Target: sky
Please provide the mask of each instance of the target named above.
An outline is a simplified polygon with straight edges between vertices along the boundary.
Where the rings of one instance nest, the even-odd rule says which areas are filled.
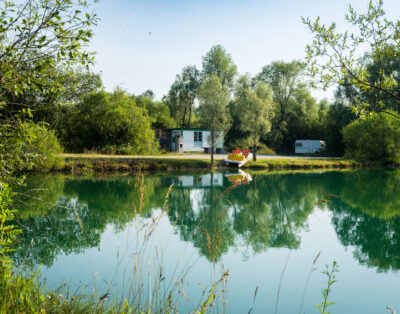
[[[262,67],[274,61],[281,60],[289,62],[295,59],[302,60],[305,56],[305,44],[312,42],[312,36],[301,22],[301,17],[320,18],[323,23],[336,22],[339,30],[349,29],[344,18],[350,4],[359,11],[366,11],[369,0],[225,0],[101,0],[92,7],[100,19],[99,24],[94,29],[94,37],[89,48],[96,53],[96,64],[94,70],[101,73],[105,89],[110,90],[119,85],[130,93],[139,94],[149,89],[154,90],[157,100],[167,93],[177,74],[187,65],[196,65],[200,70],[202,58],[213,45],[222,45],[231,55],[241,74],[255,75],[260,72]],[[384,0],[384,8],[388,17],[396,20],[400,18],[400,0]],[[313,90],[312,94],[319,99],[332,97],[332,91]]]

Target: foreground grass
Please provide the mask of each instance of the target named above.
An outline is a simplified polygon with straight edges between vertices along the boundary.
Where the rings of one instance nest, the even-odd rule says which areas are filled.
[[[39,283],[37,273],[27,278],[20,274],[11,274],[7,276],[0,286],[0,297],[2,300],[0,303],[0,312],[3,313],[96,313],[105,311],[105,304],[93,297],[73,296],[60,294],[59,291],[49,290]]]

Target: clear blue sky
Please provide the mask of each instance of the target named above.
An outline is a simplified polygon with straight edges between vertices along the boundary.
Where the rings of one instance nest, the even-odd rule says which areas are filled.
[[[95,71],[101,71],[105,87],[109,90],[119,85],[132,93],[139,94],[148,89],[154,90],[158,99],[167,93],[176,75],[187,65],[195,65],[201,68],[201,58],[213,45],[220,44],[231,54],[241,73],[257,74],[263,66],[275,60],[289,61],[304,58],[304,47],[312,38],[301,21],[300,16],[320,17],[324,23],[336,21],[340,30],[345,28],[344,15],[347,11],[349,3],[357,9],[366,10],[369,0],[249,0],[243,1],[231,0],[101,0],[93,7],[101,20],[94,30],[95,36],[91,44],[91,51],[97,51]],[[400,11],[400,0],[385,0],[384,7],[388,16],[393,19],[399,19]],[[324,96],[323,92],[314,90],[313,94],[320,98]]]

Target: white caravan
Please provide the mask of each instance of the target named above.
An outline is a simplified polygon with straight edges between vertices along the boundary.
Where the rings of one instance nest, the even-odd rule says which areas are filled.
[[[318,140],[296,140],[295,145],[295,153],[298,154],[311,154],[319,152],[323,150],[324,150],[326,145],[324,141]]]

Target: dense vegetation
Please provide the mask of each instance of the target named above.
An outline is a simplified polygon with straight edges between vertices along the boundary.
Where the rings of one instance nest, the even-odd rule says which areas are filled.
[[[267,147],[278,153],[289,154],[294,153],[294,142],[298,139],[308,139],[325,140],[327,144],[326,153],[335,156],[342,156],[345,151],[345,142],[343,138],[343,128],[359,117],[353,106],[362,98],[372,103],[372,96],[370,92],[352,85],[339,86],[335,94],[335,98],[331,103],[325,99],[319,102],[313,97],[307,80],[305,64],[299,61],[285,62],[273,62],[265,67],[255,76],[239,76],[231,56],[220,46],[214,46],[204,58],[202,72],[193,66],[186,66],[177,77],[168,94],[160,101],[154,100],[154,93],[149,90],[140,95],[133,95],[120,88],[108,93],[102,87],[100,75],[81,69],[69,74],[77,78],[75,89],[76,93],[71,94],[70,85],[74,83],[67,79],[62,91],[47,104],[37,103],[33,120],[37,123],[44,122],[56,135],[64,150],[68,152],[78,152],[93,151],[114,154],[152,154],[158,150],[158,144],[154,136],[153,129],[159,128],[188,127],[202,127],[212,130],[225,132],[225,146],[227,150],[237,147],[249,147],[254,151],[259,147]],[[219,106],[220,118],[211,121],[208,117],[215,117],[216,111],[214,105],[220,103],[220,95],[215,93],[205,94],[215,87],[225,89],[225,98]],[[357,143],[353,141],[346,141],[347,156],[369,158],[369,155],[351,154]],[[398,103],[390,98],[386,115],[396,115],[398,111]],[[369,62],[367,55],[362,62]],[[396,75],[394,66],[391,71]],[[398,59],[393,58],[392,65]]]

